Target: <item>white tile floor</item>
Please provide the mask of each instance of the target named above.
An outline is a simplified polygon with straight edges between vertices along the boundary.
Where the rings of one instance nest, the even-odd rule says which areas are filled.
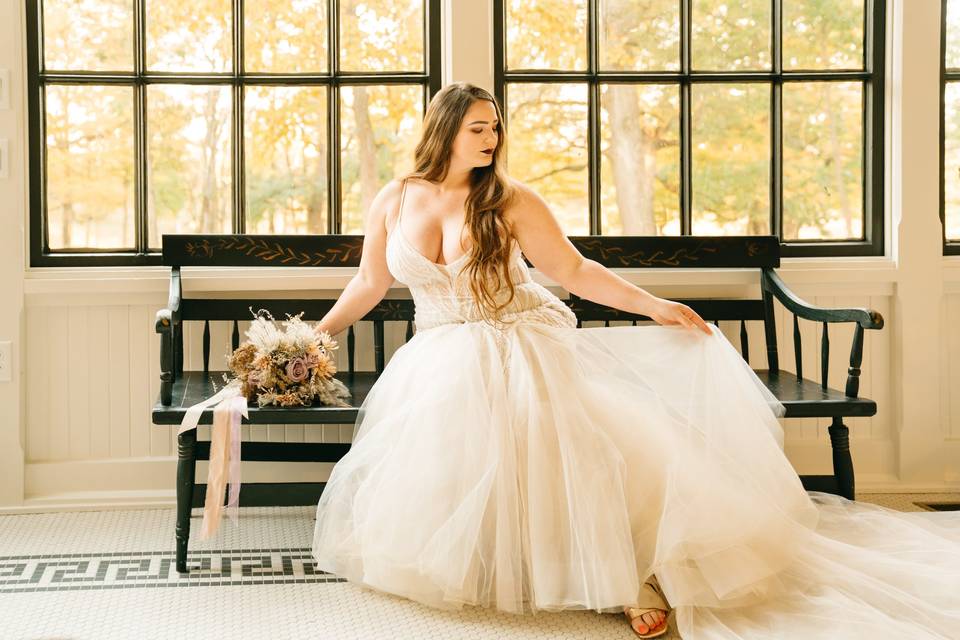
[[[309,551],[313,528],[314,507],[243,508],[238,528],[225,519],[216,538],[204,542],[191,540],[190,563],[203,567],[182,578],[174,570],[174,510],[165,509],[0,516],[0,640],[101,639],[247,638],[402,639],[416,640],[470,638],[628,639],[634,637],[622,616],[580,612],[515,616],[472,607],[456,613],[437,611],[403,599],[357,587],[324,574],[314,574]],[[960,502],[960,494],[871,494],[858,498],[902,510],[922,510],[916,502]],[[194,510],[193,533],[200,527]]]

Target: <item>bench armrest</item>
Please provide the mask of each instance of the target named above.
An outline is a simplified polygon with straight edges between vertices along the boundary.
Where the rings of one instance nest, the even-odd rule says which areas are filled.
[[[156,311],[155,330],[160,335],[161,403],[165,406],[169,406],[172,401],[172,386],[182,368],[182,346],[181,305],[182,293],[179,267],[173,266],[171,272],[171,277],[168,301],[168,307]]]
[[[771,269],[763,269],[761,283],[763,290],[772,294],[790,311],[800,318],[819,322],[830,323],[857,322],[863,329],[882,329],[884,322],[882,315],[875,310],[859,308],[841,308],[831,309],[820,307],[807,303],[789,289],[777,273]]]
[[[179,325],[181,321],[180,312],[182,292],[179,267],[173,267],[171,271],[171,277],[167,307],[157,311],[155,322],[155,329],[157,333],[168,333],[171,329],[172,325]]]

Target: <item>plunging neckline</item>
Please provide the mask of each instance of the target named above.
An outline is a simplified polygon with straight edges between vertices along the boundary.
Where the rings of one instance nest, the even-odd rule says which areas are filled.
[[[403,242],[410,248],[412,252],[428,263],[438,268],[444,268],[448,269],[452,266],[458,263],[469,255],[469,251],[464,253],[452,262],[443,264],[435,262],[429,259],[413,246],[411,242],[404,235],[398,218],[397,222],[391,235],[398,235]]]
[[[413,245],[404,235],[401,224],[402,216],[402,209],[408,180],[404,179],[402,186],[397,218],[391,235],[399,235],[404,243],[418,256],[426,262],[440,269],[448,269],[468,257],[470,250],[464,253],[452,262],[443,264],[432,261],[418,250]],[[462,237],[462,227],[460,234]]]

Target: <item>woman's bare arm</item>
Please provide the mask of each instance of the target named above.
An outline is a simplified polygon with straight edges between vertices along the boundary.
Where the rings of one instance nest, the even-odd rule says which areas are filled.
[[[385,225],[386,213],[397,207],[400,190],[400,181],[392,181],[381,189],[371,204],[366,217],[363,246],[360,264],[357,272],[349,282],[331,309],[315,327],[315,331],[326,331],[333,335],[337,334],[364,316],[383,299],[394,280],[386,265],[386,229]]]
[[[570,292],[584,299],[625,311],[648,316],[660,324],[678,324],[710,333],[710,329],[702,319],[686,305],[659,298],[625,280],[595,261],[583,257],[564,234],[555,217],[546,204],[535,192],[521,183],[514,181],[516,196],[505,214],[524,254],[536,268]]]

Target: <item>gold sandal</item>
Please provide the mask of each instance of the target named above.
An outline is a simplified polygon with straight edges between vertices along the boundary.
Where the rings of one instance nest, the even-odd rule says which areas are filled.
[[[642,585],[639,607],[625,607],[624,612],[628,619],[631,628],[639,638],[655,638],[665,634],[669,628],[668,620],[666,616],[660,626],[651,628],[647,633],[639,633],[633,625],[633,621],[645,614],[654,611],[661,611],[669,617],[670,608],[663,596],[658,582],[655,576],[651,575],[649,579]],[[646,626],[651,627],[645,621]]]

